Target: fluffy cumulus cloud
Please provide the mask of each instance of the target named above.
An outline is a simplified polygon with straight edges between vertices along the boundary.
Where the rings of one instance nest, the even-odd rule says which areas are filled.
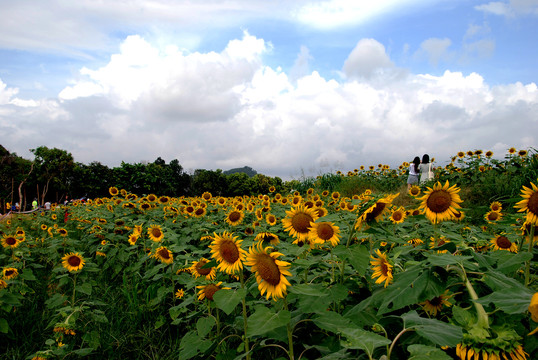
[[[95,68],[82,68],[79,75],[53,99],[18,99],[17,90],[0,81],[0,129],[3,145],[22,156],[29,156],[22,144],[44,145],[68,150],[81,162],[99,161],[115,167],[121,162],[153,161],[159,156],[167,160],[178,159],[185,169],[225,169],[248,166],[268,175],[289,178],[337,170],[348,171],[363,165],[387,164],[396,166],[426,152],[442,163],[461,150],[492,150],[502,157],[508,147],[524,148],[537,143],[536,135],[530,129],[537,129],[538,91],[535,83],[490,86],[480,74],[446,71],[438,76],[411,73],[396,66],[383,45],[374,39],[360,39],[339,70],[340,78],[328,78],[308,69],[308,61],[313,58],[306,47],[301,50],[292,74],[265,64],[264,57],[271,49],[271,44],[246,32],[241,39],[233,39],[219,52],[187,52],[174,47],[159,47],[140,36],[129,36],[105,65]],[[440,40],[424,44],[423,49],[433,56],[447,50],[449,44]]]

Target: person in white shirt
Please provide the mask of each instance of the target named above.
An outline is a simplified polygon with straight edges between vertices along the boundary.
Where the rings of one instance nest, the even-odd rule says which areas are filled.
[[[422,162],[419,166],[420,174],[420,182],[421,184],[426,182],[434,177],[433,174],[433,170],[431,162],[430,164],[430,159],[428,154],[424,154],[422,158]]]
[[[410,189],[413,184],[418,184],[419,180],[419,176],[420,172],[419,171],[420,159],[417,155],[411,164],[410,163],[409,169],[409,173],[407,181],[408,186],[408,190]]]

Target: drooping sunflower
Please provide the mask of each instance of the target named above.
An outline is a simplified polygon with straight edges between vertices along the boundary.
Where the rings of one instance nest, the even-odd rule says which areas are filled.
[[[502,215],[500,212],[496,211],[489,211],[484,215],[484,219],[490,224],[498,221],[502,219]]]
[[[173,253],[163,245],[155,250],[155,254],[153,256],[162,262],[162,263],[169,264],[173,263]]]
[[[338,245],[340,241],[340,231],[339,227],[332,222],[321,222],[317,223],[312,221],[311,228],[309,234],[309,238],[311,242],[322,245],[328,242],[334,247]]]
[[[404,208],[403,207],[399,207],[391,212],[390,219],[392,223],[397,224],[403,223],[406,217],[406,212]]]
[[[3,247],[6,248],[16,248],[20,243],[16,237],[12,235],[4,234],[1,241]]]
[[[418,209],[422,209],[428,219],[435,224],[443,221],[452,219],[457,209],[461,208],[460,204],[462,201],[458,193],[461,190],[456,185],[450,186],[448,180],[447,180],[444,186],[438,181],[432,188],[428,187],[424,195],[418,199],[421,203]]]
[[[188,268],[189,272],[197,278],[202,276],[206,278],[206,280],[214,280],[216,276],[216,272],[214,267],[206,267],[204,266],[210,262],[206,258],[202,258],[198,261],[193,262],[192,266]]]
[[[286,212],[287,216],[282,220],[283,225],[285,230],[289,232],[290,235],[300,241],[303,241],[307,239],[311,227],[311,223],[318,219],[317,211],[312,208],[307,208],[302,205],[297,206]]]
[[[360,228],[364,224],[371,223],[374,221],[379,221],[383,217],[385,213],[390,211],[390,206],[395,198],[400,194],[391,194],[384,197],[378,200],[361,214],[355,226]]]
[[[205,298],[212,301],[214,294],[218,291],[231,289],[228,287],[221,287],[222,283],[223,282],[219,282],[216,284],[212,284],[197,286],[198,289],[200,289],[198,293],[198,300],[202,300]]]
[[[419,238],[414,238],[409,240],[406,242],[410,244],[414,247],[418,246],[419,245],[423,244],[423,240]]]
[[[209,245],[212,254],[211,256],[217,260],[218,264],[217,268],[222,271],[228,274],[233,274],[243,268],[243,262],[246,257],[246,251],[241,248],[242,240],[239,239],[231,233],[224,231],[221,235],[214,233],[213,242]]]
[[[270,297],[274,300],[285,297],[287,290],[287,286],[292,286],[285,276],[291,276],[289,269],[290,263],[284,261],[278,260],[278,257],[283,256],[283,254],[275,251],[269,252],[273,247],[263,247],[262,243],[258,242],[256,246],[250,246],[245,265],[251,266],[251,271],[255,273],[256,278],[261,295],[266,294],[266,300]]]
[[[4,280],[10,280],[16,278],[19,274],[18,269],[11,267],[7,267],[2,269],[2,276]]]
[[[514,206],[517,209],[519,209],[518,212],[526,212],[526,222],[529,222],[538,225],[538,188],[535,184],[531,182],[531,188],[524,186],[521,192],[521,197],[524,199],[520,201]]]
[[[506,235],[507,234],[502,234],[495,236],[491,241],[491,247],[495,250],[504,250],[509,251],[515,253],[517,253],[517,244],[514,242],[510,241]]]
[[[147,232],[150,239],[155,242],[159,242],[164,238],[164,234],[160,225],[156,225],[154,224],[149,226]]]
[[[418,196],[421,192],[421,188],[417,185],[413,185],[409,188],[408,193],[409,195],[413,197],[414,197]]]
[[[241,223],[245,216],[244,212],[239,210],[234,209],[226,215],[226,217],[225,221],[229,224],[233,226],[235,226]]]
[[[62,258],[62,266],[71,272],[75,272],[82,269],[85,263],[85,261],[83,257],[77,252],[75,253],[71,253],[67,254],[63,257]]]
[[[461,343],[457,344],[455,352],[457,357],[462,360],[469,360],[473,359],[480,360],[526,360],[528,355],[524,350],[521,344],[517,342],[510,344],[508,342],[502,341],[505,346],[493,348],[483,348],[483,344],[477,344],[478,346],[473,346],[473,344],[463,344]]]
[[[385,282],[384,287],[387,287],[390,282],[391,282],[393,278],[393,274],[392,270],[394,266],[388,261],[385,253],[381,253],[379,249],[375,249],[375,253],[378,257],[371,256],[372,260],[370,262],[373,272],[372,279],[378,278],[374,283],[379,284]]]
[[[280,239],[279,238],[276,234],[269,232],[262,232],[258,234],[257,234],[254,240],[254,241],[263,242],[267,242],[271,245],[276,245],[280,243]]]
[[[441,311],[444,306],[449,307],[453,304],[449,301],[452,296],[453,295],[449,295],[448,289],[444,293],[431,299],[429,299],[423,302],[419,303],[422,307],[425,312],[432,316],[437,316],[437,313]]]

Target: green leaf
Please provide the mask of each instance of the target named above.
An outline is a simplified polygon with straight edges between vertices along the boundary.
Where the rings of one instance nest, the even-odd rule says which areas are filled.
[[[443,267],[448,265],[457,264],[461,264],[465,260],[472,259],[472,256],[455,256],[451,254],[447,253],[440,253],[438,254],[432,253],[425,255],[432,266],[439,266]]]
[[[410,356],[408,360],[433,360],[431,359],[440,360],[451,360],[452,358],[445,353],[445,352],[438,348],[435,347],[418,344],[408,346],[407,350],[410,352]]]
[[[319,297],[328,296],[329,294],[327,291],[326,287],[325,287],[321,284],[299,284],[291,287],[289,287],[289,292],[295,294],[299,294],[309,296]]]
[[[347,258],[352,267],[362,276],[364,276],[370,264],[370,253],[366,247],[358,244],[351,246],[348,250],[348,256]]]
[[[290,312],[286,310],[282,310],[276,313],[264,306],[257,306],[255,312],[247,320],[247,336],[251,337],[253,336],[262,335],[274,329],[285,326],[290,322],[291,318]]]
[[[30,281],[34,281],[38,279],[34,276],[34,275],[31,269],[27,268],[20,274],[20,278],[24,280]]]
[[[412,328],[416,330],[417,334],[440,346],[449,346],[454,347],[460,342],[463,337],[462,329],[457,326],[445,323],[441,321],[434,319],[421,318],[415,310],[401,316],[403,320],[405,328]]]
[[[330,311],[326,311],[326,312],[313,319],[313,322],[320,328],[338,334],[342,328],[353,328],[353,324],[350,320],[335,312]]]
[[[411,268],[407,271],[399,274],[395,279],[394,283],[378,294],[382,297],[382,303],[377,313],[382,314],[400,309],[406,306],[418,303],[421,295],[427,285],[430,276],[428,272],[422,273],[421,267],[417,267]]]
[[[83,348],[81,349],[75,350],[72,352],[79,356],[86,356],[92,353],[95,350],[92,348]]]
[[[9,331],[9,326],[7,320],[3,318],[0,318],[0,332],[2,333],[6,333],[6,335]]]
[[[526,252],[516,254],[506,251],[497,251],[493,252],[492,256],[499,257],[497,269],[500,272],[509,274],[514,272],[521,268],[525,262],[533,258],[533,254]]]
[[[334,285],[329,288],[330,298],[333,302],[338,302],[344,299],[348,296],[348,291],[347,287],[341,284],[337,284],[335,285]]]
[[[533,293],[526,289],[518,288],[509,288],[502,291],[497,291],[492,293],[477,300],[477,302],[483,305],[487,305],[492,302],[496,307],[509,314],[514,314],[525,313],[528,309]]]
[[[203,318],[199,318],[196,324],[196,328],[199,336],[202,337],[206,337],[206,336],[211,330],[214,326],[216,321],[212,318],[208,317],[201,317]]]
[[[460,307],[456,305],[455,304],[452,308],[452,310],[453,320],[462,327],[465,328],[470,328],[475,322],[475,317],[471,312]]]
[[[344,336],[346,340],[341,340],[341,346],[352,349],[360,349],[366,351],[370,357],[373,353],[374,349],[381,346],[385,346],[391,343],[391,340],[377,334],[358,328],[343,328],[341,330],[342,336]]]
[[[180,351],[179,358],[183,360],[189,359],[195,356],[200,352],[205,352],[211,345],[211,341],[206,339],[201,338],[197,335],[196,331],[189,331],[182,339],[180,345]]]
[[[84,283],[82,284],[77,286],[76,289],[78,291],[83,293],[87,295],[91,295],[92,291],[92,287],[90,283]]]
[[[232,312],[246,295],[246,289],[240,289],[235,291],[229,290],[224,290],[218,291],[213,295],[213,299],[217,307],[223,311],[228,315]]]

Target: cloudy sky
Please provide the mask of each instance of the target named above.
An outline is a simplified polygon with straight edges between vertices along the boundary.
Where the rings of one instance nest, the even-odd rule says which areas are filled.
[[[491,150],[501,159],[509,148],[526,149],[538,147],[538,0],[323,0],[189,0],[62,1],[0,0],[0,144],[22,157],[33,159],[30,149],[43,145],[68,150],[79,163],[97,161],[112,167],[125,163],[152,162],[159,156],[168,162],[176,158],[189,173],[198,168],[215,170],[249,166],[263,174],[290,179],[381,163],[395,166],[428,152],[441,166],[460,150]]]

